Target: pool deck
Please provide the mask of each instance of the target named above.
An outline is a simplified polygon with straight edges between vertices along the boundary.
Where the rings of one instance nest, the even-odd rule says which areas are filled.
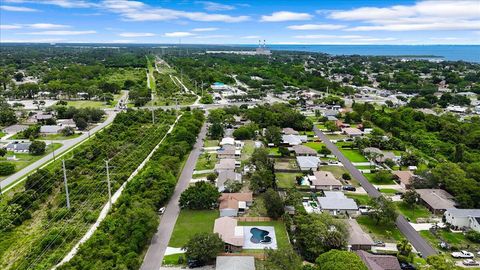
[[[266,248],[277,249],[277,244],[275,230],[273,226],[243,226],[244,232],[244,242],[243,249],[264,249]],[[252,237],[252,233],[250,231],[252,228],[256,228],[269,232],[268,236],[271,237],[272,242],[267,244],[265,243],[255,243],[251,242],[250,238]]]

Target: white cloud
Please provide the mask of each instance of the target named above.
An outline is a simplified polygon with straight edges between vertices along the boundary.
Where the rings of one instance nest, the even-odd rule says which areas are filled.
[[[233,36],[230,35],[206,35],[202,36],[195,36],[192,38],[201,39],[214,39],[229,38]]]
[[[254,35],[249,35],[251,36],[246,36],[240,37],[243,39],[260,39],[261,37],[262,36]]]
[[[56,24],[46,23],[37,23],[33,24],[28,24],[25,26],[35,29],[55,29],[68,28],[71,26],[67,25]]]
[[[275,12],[270,15],[264,15],[261,17],[261,21],[268,22],[275,22],[292,21],[296,21],[309,20],[313,17],[311,14],[305,13],[299,13],[287,11],[278,11],[280,12]]]
[[[197,32],[204,32],[215,31],[219,29],[220,28],[211,27],[207,28],[195,28],[190,31]]]
[[[121,40],[113,40],[110,42],[106,42],[109,43],[126,43],[126,44],[130,43],[134,43],[137,41],[133,40],[119,39]]]
[[[19,29],[23,27],[19,25],[14,25],[0,24],[0,29],[3,30],[8,30]]]
[[[92,30],[84,31],[65,31],[61,30],[59,31],[47,31],[35,32],[27,33],[25,34],[34,35],[62,35],[66,36],[73,35],[79,35],[94,34],[98,32]]]
[[[287,27],[288,29],[295,30],[334,30],[341,29],[346,27],[345,25],[333,24],[306,24],[302,25],[292,25]]]
[[[2,39],[0,43],[48,43],[66,41],[63,39],[9,39],[11,40],[6,39],[4,40]]]
[[[367,24],[350,28],[349,31],[413,31],[458,30],[476,30],[480,29],[480,1],[476,0],[464,0],[454,1],[450,0],[440,1],[434,1],[429,0],[416,2],[414,5],[399,5],[381,8],[375,7],[363,7],[350,10],[330,11],[328,17],[333,19],[347,21],[359,21]]]
[[[199,12],[191,12],[162,8],[157,8],[150,6],[138,1],[120,0],[106,0],[102,2],[102,7],[112,12],[120,14],[126,21],[161,21],[181,19],[188,19],[194,21],[214,21],[232,23],[245,21],[249,19],[249,16],[233,16],[222,14]]]
[[[153,33],[142,33],[130,32],[127,32],[123,33],[117,34],[122,37],[129,37],[127,38],[134,37],[151,37],[157,35]]]
[[[91,7],[98,6],[98,4],[82,0],[44,0],[40,1],[32,0],[2,0],[9,3],[28,3],[41,4],[54,5],[65,8],[86,8]]]
[[[235,9],[235,6],[222,4],[220,3],[208,1],[197,1],[197,3],[202,4],[204,5],[204,9],[206,10],[213,11],[224,11],[231,10]]]
[[[294,38],[303,39],[353,39],[368,38],[370,37],[358,35],[328,35],[318,34],[314,34],[312,35],[302,35],[294,36]]]
[[[168,32],[170,33],[165,33],[164,36],[167,37],[185,37],[194,36],[195,34],[188,32]]]
[[[31,8],[16,6],[2,5],[0,8],[2,10],[16,12],[35,12],[39,10]]]

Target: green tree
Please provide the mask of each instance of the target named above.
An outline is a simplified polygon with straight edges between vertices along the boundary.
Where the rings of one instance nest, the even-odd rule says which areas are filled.
[[[318,150],[319,155],[320,154],[322,154],[325,158],[326,156],[331,154],[331,151],[325,146],[323,144],[320,150]]]
[[[224,250],[224,244],[222,240],[218,234],[210,233],[199,233],[190,238],[190,239],[184,247],[186,257],[190,260],[197,260],[204,263],[208,263],[213,261],[219,253]]]
[[[265,191],[265,190],[269,188],[273,188],[275,184],[274,181],[274,177],[275,177],[271,170],[265,168],[261,168],[256,170],[255,171],[250,178],[250,189],[256,193]]]
[[[279,195],[276,191],[270,188],[264,193],[264,195],[263,196],[267,213],[270,218],[277,219],[283,215],[284,211],[284,205],[283,201]]]
[[[415,208],[417,204],[420,199],[420,195],[413,189],[410,189],[405,192],[402,197],[403,197],[403,202],[411,208]]]
[[[213,139],[221,139],[224,135],[224,128],[222,124],[218,122],[215,122],[211,124],[208,131],[209,132],[209,136]]]
[[[46,143],[42,141],[34,141],[30,144],[29,148],[29,152],[33,155],[41,155],[45,153],[46,147]]]
[[[278,148],[278,151],[282,157],[286,157],[290,156],[290,151],[287,149],[289,148],[283,147],[282,146]]]
[[[315,262],[319,270],[368,270],[368,269],[358,255],[352,252],[333,249],[327,252],[322,254],[317,258]]]
[[[265,138],[268,143],[272,143],[277,146],[280,145],[282,138],[281,134],[281,130],[279,127],[275,126],[270,126],[266,128],[265,133]]]
[[[397,244],[396,246],[398,251],[397,256],[400,261],[405,262],[412,262],[413,260],[412,247],[410,243],[405,239],[400,240],[402,241],[397,242]]]
[[[7,153],[7,150],[4,148],[0,148],[0,157],[4,157]]]
[[[279,248],[275,250],[273,249],[265,249],[265,254],[266,258],[261,264],[261,270],[302,270],[302,260],[300,256],[296,254],[294,250],[290,248]]]
[[[3,176],[9,175],[15,172],[15,164],[10,162],[0,162],[0,175]]]
[[[391,225],[394,223],[398,215],[396,208],[394,204],[391,200],[387,199],[382,196],[372,199],[371,203],[372,209],[368,214],[375,220],[376,224]]]
[[[428,265],[421,268],[423,270],[428,270],[432,269],[439,270],[457,270],[462,268],[456,266],[454,261],[449,258],[445,255],[434,255],[432,256],[427,257],[427,261]]]
[[[327,121],[326,123],[325,121],[325,125],[324,123],[326,129],[332,132],[334,131],[338,131],[339,129],[334,121]]]
[[[349,173],[343,173],[342,176],[343,179],[346,180],[351,180],[351,177]]]
[[[197,210],[204,209],[213,209],[217,204],[218,200],[220,196],[220,193],[215,186],[207,182],[200,181],[191,186],[188,188],[181,194],[179,203],[181,208],[185,208]]]

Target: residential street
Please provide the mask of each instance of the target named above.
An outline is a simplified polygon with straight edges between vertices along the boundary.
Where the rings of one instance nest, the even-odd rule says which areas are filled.
[[[314,127],[314,131],[318,138],[322,140],[325,144],[328,149],[333,153],[355,179],[357,179],[370,197],[377,197],[382,195],[363,175],[340,151],[335,144],[332,143],[324,133],[319,130],[315,125]],[[424,258],[431,255],[435,255],[437,253],[419,234],[409,223],[403,215],[399,215],[396,221],[396,224],[398,228],[406,238],[407,238],[417,251],[421,253]]]
[[[193,172],[198,158],[201,153],[203,142],[207,132],[206,124],[204,124],[195,144],[193,149],[190,153],[182,171],[171,199],[167,205],[156,233],[152,238],[149,248],[145,256],[141,269],[144,270],[157,270],[161,267],[164,255],[166,250],[177,219],[180,211],[178,202],[181,194],[188,186],[192,177]]]

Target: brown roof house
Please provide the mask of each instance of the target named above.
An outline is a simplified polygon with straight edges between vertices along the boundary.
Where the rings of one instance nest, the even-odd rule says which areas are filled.
[[[419,194],[422,201],[431,212],[435,214],[443,214],[446,209],[455,208],[455,203],[452,195],[445,191],[441,189],[418,189],[415,191]]]
[[[349,128],[344,128],[342,129],[342,133],[349,136],[350,137],[358,137],[363,135],[363,133],[360,129],[356,128],[355,128],[347,127]]]
[[[223,170],[229,170],[234,171],[236,167],[236,160],[234,159],[224,158],[226,159],[220,159],[218,163],[215,166],[215,171],[218,173]]]
[[[327,171],[315,171],[313,176],[309,176],[309,182],[310,180],[312,186],[315,186],[315,189],[324,190],[340,190],[342,186],[342,183],[338,180],[335,177],[331,172]]]
[[[250,193],[223,193],[219,199],[220,205],[219,203],[220,217],[234,217],[244,213],[253,202],[253,195],[250,191]]]
[[[406,189],[410,188],[413,179],[415,175],[410,171],[394,171],[392,172],[396,180],[402,187],[402,188]]]
[[[222,170],[218,172],[218,175],[216,181],[216,185],[219,191],[222,192],[225,190],[225,186],[227,181],[237,182],[241,182],[242,180],[242,175],[239,173],[234,172],[236,171],[230,170]]]
[[[395,256],[387,255],[380,255],[372,254],[362,250],[360,250],[356,251],[357,254],[365,264],[369,270],[401,270],[400,264]]]
[[[349,250],[355,251],[356,250],[371,250],[372,246],[374,245],[374,241],[368,233],[365,233],[355,219],[347,219],[346,222],[347,222],[349,234],[348,243]]]
[[[228,252],[241,251],[244,244],[244,230],[242,226],[237,226],[237,220],[233,218],[229,217],[221,217],[216,219],[214,225],[214,233],[218,233],[225,245],[225,251]]]
[[[317,156],[317,152],[313,149],[309,147],[302,145],[295,145],[290,148],[295,152],[296,157],[297,156]]]
[[[297,135],[300,133],[292,128],[287,127],[289,128],[284,128],[282,129],[282,133],[286,135]]]
[[[223,145],[222,147],[217,150],[217,157],[220,159],[228,158],[229,159],[233,159],[240,156],[241,151],[236,149],[237,148],[233,145]]]

